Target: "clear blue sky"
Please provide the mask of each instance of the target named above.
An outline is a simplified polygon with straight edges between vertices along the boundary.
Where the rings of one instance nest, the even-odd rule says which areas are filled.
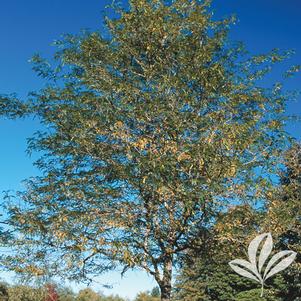
[[[46,56],[52,52],[51,42],[56,39],[63,33],[76,33],[82,28],[98,29],[100,24],[101,12],[109,0],[50,0],[46,1],[36,0],[2,0],[0,6],[0,35],[1,39],[0,58],[0,94],[16,92],[20,96],[25,97],[27,92],[41,87],[42,83],[34,74],[28,61],[33,53],[39,52]],[[294,64],[301,64],[301,0],[215,0],[214,5],[217,16],[236,14],[239,21],[232,31],[231,35],[233,39],[244,41],[251,53],[262,53],[276,47],[283,49],[294,49],[298,52],[290,62]],[[38,123],[30,120],[14,121],[0,120],[0,139],[1,143],[0,154],[0,191],[11,189],[20,189],[22,180],[39,173],[32,165],[33,158],[29,158],[25,153],[26,145],[26,139],[39,127]],[[156,284],[149,278],[140,272],[132,273],[122,281],[116,273],[103,277],[103,282],[112,282],[117,283],[112,290],[105,290],[106,293],[118,293],[123,296],[133,297],[138,291],[152,288]],[[300,140],[301,136],[301,123],[287,127],[290,133]],[[300,89],[301,75],[288,81],[287,88]],[[301,114],[301,99],[288,107],[288,111]],[[270,80],[277,80],[278,73],[276,69],[275,76]],[[100,285],[95,287],[101,289]]]

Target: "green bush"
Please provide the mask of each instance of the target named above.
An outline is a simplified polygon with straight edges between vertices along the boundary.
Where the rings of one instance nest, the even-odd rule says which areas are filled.
[[[251,290],[243,292],[240,293],[236,296],[235,301],[279,301],[280,299],[275,296],[273,291],[271,290],[265,290],[264,296],[262,297],[260,297],[261,293],[261,289],[254,289],[252,290]]]

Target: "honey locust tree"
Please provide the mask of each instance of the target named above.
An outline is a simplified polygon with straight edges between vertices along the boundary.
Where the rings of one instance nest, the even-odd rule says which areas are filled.
[[[35,164],[43,171],[41,176],[27,180],[27,190],[18,194],[18,202],[11,200],[8,210],[8,221],[16,234],[12,245],[18,250],[6,258],[6,266],[24,274],[39,275],[60,275],[74,280],[87,279],[116,267],[143,269],[154,277],[160,288],[162,301],[171,299],[172,274],[190,249],[202,248],[217,214],[223,210],[232,202],[261,200],[270,181],[263,176],[274,172],[280,149],[285,148],[287,137],[283,129],[284,109],[287,98],[279,84],[269,88],[261,87],[260,80],[270,69],[273,64],[286,58],[288,54],[274,50],[266,55],[250,56],[241,44],[228,41],[228,31],[233,19],[213,20],[209,2],[184,0],[166,1],[131,0],[127,9],[116,5],[114,17],[106,17],[102,31],[66,36],[56,43],[58,49],[53,59],[47,61],[38,56],[33,56],[34,70],[46,80],[46,86],[23,101],[7,96],[1,98],[1,112],[10,117],[37,116],[44,128],[29,140],[29,151],[41,151],[41,157]]]

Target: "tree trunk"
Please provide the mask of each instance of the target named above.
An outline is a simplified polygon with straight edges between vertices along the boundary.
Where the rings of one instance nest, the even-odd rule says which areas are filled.
[[[171,299],[171,295],[172,287],[171,283],[172,279],[172,258],[171,258],[167,260],[166,260],[163,273],[163,278],[161,282],[160,283],[161,297],[161,301],[170,301]]]
[[[164,285],[163,283],[162,286],[160,287],[161,293],[161,301],[170,301],[171,299],[171,283],[167,283]]]

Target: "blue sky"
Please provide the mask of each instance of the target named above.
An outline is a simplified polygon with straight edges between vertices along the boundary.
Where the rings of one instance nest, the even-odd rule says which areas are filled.
[[[53,48],[49,45],[63,33],[76,33],[82,28],[98,29],[101,22],[101,13],[108,0],[53,0],[49,1],[31,0],[2,0],[0,6],[0,35],[1,39],[0,58],[0,93],[15,93],[24,98],[28,92],[40,88],[44,82],[37,78],[28,62],[33,53],[39,52],[45,56],[51,55]],[[283,49],[295,49],[297,53],[289,62],[293,64],[301,64],[301,0],[216,0],[213,5],[216,17],[235,13],[239,20],[231,33],[232,39],[244,41],[248,49],[253,53],[264,53],[275,47]],[[20,189],[22,180],[38,173],[32,164],[34,158],[28,157],[25,152],[26,146],[26,140],[39,126],[37,122],[31,120],[11,121],[0,119],[0,139],[1,143],[0,154],[0,191]],[[100,285],[95,284],[95,288],[110,293],[118,293],[123,296],[133,297],[138,291],[152,288],[156,283],[140,271],[129,274],[125,279],[121,280],[119,274],[113,273],[101,278],[102,282],[115,282],[114,290],[103,290]],[[300,141],[301,135],[301,123],[288,126],[288,131]],[[286,87],[293,89],[300,89],[301,76],[299,75],[289,80]],[[288,112],[301,114],[301,100],[289,105]],[[279,70],[275,70],[275,74],[270,80],[278,80]],[[7,274],[3,274],[4,279]]]

